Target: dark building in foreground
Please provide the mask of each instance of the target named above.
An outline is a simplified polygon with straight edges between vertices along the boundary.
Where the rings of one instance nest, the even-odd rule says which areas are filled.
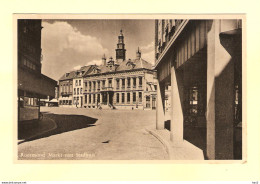
[[[40,106],[39,100],[48,96],[51,98],[55,97],[55,86],[58,85],[56,81],[42,74],[41,73],[41,63],[42,59],[41,48],[41,30],[42,28],[41,24],[41,20],[31,20],[19,19],[18,22],[18,85],[18,121],[23,121],[37,119],[39,118],[39,114]]]
[[[165,86],[171,85],[171,119],[170,123],[171,139],[174,145],[181,145],[185,139],[204,150],[204,156],[209,159],[242,159],[242,20],[181,20],[172,19],[168,20],[155,20],[155,50],[156,64],[155,68],[158,72],[157,109],[157,129],[164,129],[165,102],[163,104],[165,97]]]

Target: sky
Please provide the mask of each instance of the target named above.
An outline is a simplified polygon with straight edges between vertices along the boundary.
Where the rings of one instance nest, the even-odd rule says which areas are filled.
[[[42,73],[53,79],[58,80],[65,73],[70,71],[79,69],[82,66],[93,64],[101,65],[101,57],[105,54],[107,59],[112,56],[115,60],[115,53],[116,45],[118,41],[118,37],[121,28],[123,32],[126,51],[126,59],[135,59],[138,46],[141,51],[143,59],[153,64],[154,64],[154,20],[109,20],[42,20],[42,52],[43,56],[42,67]]]

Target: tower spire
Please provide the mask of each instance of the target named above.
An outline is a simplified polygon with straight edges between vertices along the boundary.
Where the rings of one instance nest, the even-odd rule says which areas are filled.
[[[138,59],[138,61],[141,57],[141,52],[138,46],[138,49],[136,53],[136,59]]]
[[[116,52],[116,60],[120,60],[124,61],[125,59],[126,51],[124,41],[124,37],[122,32],[123,32],[121,28],[120,33],[118,37],[118,40]]]
[[[102,65],[106,66],[106,58],[105,53],[102,58]]]

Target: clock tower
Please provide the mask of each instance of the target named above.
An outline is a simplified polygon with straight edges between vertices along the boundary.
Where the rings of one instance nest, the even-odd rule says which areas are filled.
[[[125,58],[125,55],[126,51],[124,41],[124,37],[122,32],[122,28],[120,31],[120,35],[118,36],[118,40],[116,52],[116,59],[119,60],[123,60],[124,62]]]

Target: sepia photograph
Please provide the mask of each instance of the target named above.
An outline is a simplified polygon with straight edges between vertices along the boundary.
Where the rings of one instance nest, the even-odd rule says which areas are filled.
[[[245,63],[244,59],[245,51],[243,45],[244,18],[234,15],[230,18],[207,17],[200,19],[192,17],[180,20],[178,16],[170,15],[166,19],[154,16],[148,19],[141,16],[137,19],[127,18],[106,19],[106,17],[70,19],[65,17],[58,19],[47,17],[39,18],[33,15],[24,17],[18,14],[14,20],[16,41],[17,93],[17,119],[15,126],[16,159],[20,161],[37,160],[177,160],[185,161],[226,160],[246,160],[245,129],[243,97],[244,87],[242,69]]]

